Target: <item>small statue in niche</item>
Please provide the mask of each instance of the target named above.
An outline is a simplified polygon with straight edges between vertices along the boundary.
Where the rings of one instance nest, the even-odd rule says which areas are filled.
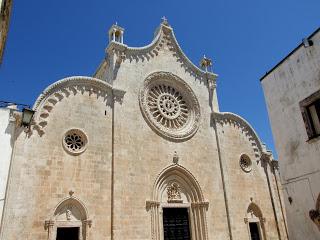
[[[71,220],[71,211],[68,207],[66,210],[66,216],[67,220]]]
[[[168,203],[181,203],[184,201],[181,198],[181,190],[179,185],[177,184],[179,183],[172,183],[168,185],[167,190],[168,199]]]

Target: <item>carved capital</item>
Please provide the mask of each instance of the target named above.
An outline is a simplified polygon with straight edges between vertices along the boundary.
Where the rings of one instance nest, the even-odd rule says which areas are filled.
[[[92,224],[92,220],[86,219],[88,220],[84,220],[83,223],[87,226],[91,228]]]
[[[148,200],[146,202],[146,208],[148,212],[152,207],[156,207],[160,205],[160,203],[158,201]]]
[[[116,88],[112,89],[112,92],[114,100],[120,102],[118,103],[122,103],[123,101],[124,96],[126,92],[126,91],[118,89],[114,89]]]
[[[205,202],[193,202],[191,203],[191,207],[195,208],[199,208],[202,207],[206,209],[207,210],[209,206],[209,202],[207,201],[203,201]]]
[[[48,229],[53,227],[54,225],[54,221],[52,220],[46,220],[44,226],[45,230],[49,230]]]

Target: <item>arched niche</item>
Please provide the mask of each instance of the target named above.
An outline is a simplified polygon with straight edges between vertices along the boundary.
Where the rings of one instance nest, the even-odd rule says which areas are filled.
[[[265,219],[263,216],[261,209],[255,203],[251,202],[248,207],[246,212],[246,216],[244,219],[247,226],[248,233],[249,237],[249,239],[253,239],[251,238],[252,234],[252,226],[256,226],[259,235],[259,239],[263,240],[266,239],[265,233],[265,229],[264,222],[265,224]]]
[[[59,203],[55,208],[51,216],[50,220],[45,221],[45,228],[48,232],[48,240],[56,240],[57,238],[58,231],[62,229],[66,230],[67,228],[72,229],[78,232],[78,240],[86,240],[88,232],[88,227],[91,227],[91,221],[88,217],[88,212],[84,204],[78,199],[72,196],[70,196]]]
[[[164,169],[158,176],[154,184],[152,195],[152,200],[148,200],[146,203],[146,207],[149,212],[151,212],[151,225],[152,239],[157,240],[164,240],[163,212],[163,208],[186,208],[188,212],[189,227],[191,239],[198,240],[204,240],[208,239],[206,217],[206,213],[209,203],[205,200],[199,184],[193,175],[186,169],[178,164],[174,164]]]

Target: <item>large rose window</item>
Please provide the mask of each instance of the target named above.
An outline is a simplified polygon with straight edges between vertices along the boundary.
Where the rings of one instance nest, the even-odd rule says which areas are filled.
[[[183,140],[191,137],[197,131],[200,115],[199,104],[192,90],[183,80],[172,74],[163,72],[158,72],[148,76],[140,93],[140,104],[142,112],[147,121],[152,128],[165,137],[177,140]]]

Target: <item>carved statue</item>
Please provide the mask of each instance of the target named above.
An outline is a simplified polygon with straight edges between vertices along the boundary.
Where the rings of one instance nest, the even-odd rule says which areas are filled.
[[[181,199],[181,193],[180,186],[176,183],[170,183],[172,184],[168,185],[167,189],[168,201],[170,203],[180,203],[184,200]]]
[[[66,209],[66,216],[67,220],[71,220],[71,210],[70,209]]]

